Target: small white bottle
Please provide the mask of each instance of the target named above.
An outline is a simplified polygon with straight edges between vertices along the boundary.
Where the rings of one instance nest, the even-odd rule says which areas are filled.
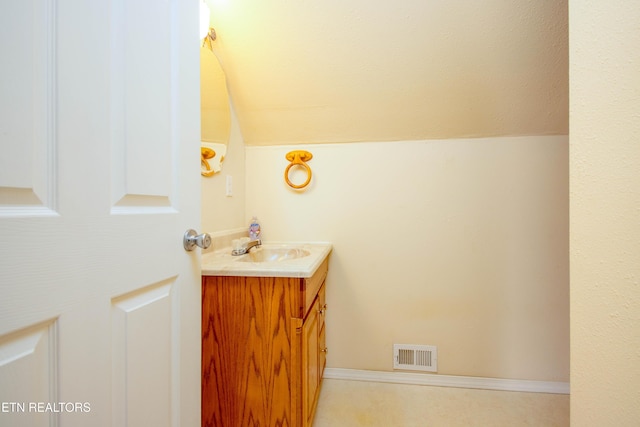
[[[249,238],[251,241],[258,240],[260,239],[261,229],[260,225],[256,216],[253,216],[250,223],[249,230]]]

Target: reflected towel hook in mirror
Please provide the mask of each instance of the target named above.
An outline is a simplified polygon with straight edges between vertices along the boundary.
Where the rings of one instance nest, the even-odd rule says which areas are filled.
[[[310,152],[302,150],[296,150],[290,152],[286,154],[285,158],[291,162],[285,170],[284,174],[285,182],[291,187],[295,189],[301,189],[305,187],[310,183],[312,176],[312,172],[310,167],[306,162],[312,159],[313,155]],[[305,182],[301,184],[295,184],[290,181],[289,177],[289,173],[291,169],[294,165],[299,165],[305,169],[307,174],[307,178]]]
[[[207,177],[213,176],[216,172],[211,166],[208,160],[213,158],[216,156],[216,152],[212,149],[207,147],[201,147],[201,175]]]
[[[217,39],[217,35],[215,29],[212,27],[210,27],[208,32],[204,38],[203,39],[202,47],[207,47],[208,49],[213,51],[213,49],[212,42],[216,40]]]

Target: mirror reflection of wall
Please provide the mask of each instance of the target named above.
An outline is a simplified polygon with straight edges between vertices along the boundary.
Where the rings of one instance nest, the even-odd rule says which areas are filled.
[[[224,72],[216,56],[209,47],[203,46],[200,51],[201,69],[201,137],[203,152],[210,156],[210,150],[215,151],[215,156],[207,158],[202,157],[202,176],[210,176],[221,170],[229,139],[231,122],[229,100]]]

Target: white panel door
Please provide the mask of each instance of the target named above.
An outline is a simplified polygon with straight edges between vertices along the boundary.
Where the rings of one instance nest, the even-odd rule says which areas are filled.
[[[200,227],[198,0],[121,0],[99,1],[75,0],[4,0],[0,1],[0,243],[0,426],[200,426],[200,251],[186,252],[181,242],[186,229]]]

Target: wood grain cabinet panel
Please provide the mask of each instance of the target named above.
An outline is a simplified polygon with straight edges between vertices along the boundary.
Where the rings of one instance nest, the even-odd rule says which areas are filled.
[[[306,427],[312,425],[324,369],[326,350],[324,346],[324,319],[326,311],[324,300],[324,285],[329,262],[326,260],[310,278],[202,276],[202,426],[246,427],[251,426],[279,426]]]

